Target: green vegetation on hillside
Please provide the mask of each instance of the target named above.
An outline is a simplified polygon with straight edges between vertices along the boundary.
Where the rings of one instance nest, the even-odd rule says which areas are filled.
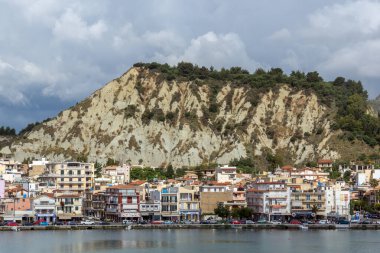
[[[320,102],[329,107],[337,110],[335,121],[333,127],[335,130],[340,129],[344,131],[343,137],[351,141],[355,139],[362,140],[370,146],[374,146],[380,143],[380,121],[377,117],[367,114],[368,96],[360,81],[347,80],[342,77],[337,77],[333,82],[324,81],[317,71],[306,73],[298,71],[292,71],[289,76],[279,68],[273,68],[267,71],[262,69],[258,69],[253,73],[239,67],[232,67],[229,69],[222,68],[220,71],[213,68],[200,67],[190,63],[182,62],[175,66],[171,66],[167,64],[154,63],[137,63],[133,66],[144,68],[153,73],[159,73],[161,80],[174,81],[192,81],[196,85],[208,85],[210,89],[210,104],[207,112],[205,110],[205,115],[210,116],[217,113],[219,108],[216,102],[216,95],[227,82],[236,87],[244,87],[248,89],[247,94],[252,105],[256,106],[262,93],[278,87],[282,84],[286,84],[291,87],[296,91],[303,91],[307,94],[313,92],[317,95]],[[148,112],[143,118],[148,120],[152,119],[154,114]],[[165,120],[164,115],[158,115],[156,120]],[[217,121],[215,129],[218,130]]]
[[[15,136],[16,134],[16,130],[13,128],[1,126],[0,129],[0,135],[11,136]]]

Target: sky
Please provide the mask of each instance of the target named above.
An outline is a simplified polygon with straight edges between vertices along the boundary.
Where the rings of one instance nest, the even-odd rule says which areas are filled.
[[[287,74],[296,69],[304,72],[318,71],[326,81],[334,80],[338,76],[361,81],[369,93],[370,98],[376,97],[380,92],[380,1],[362,0],[358,1],[296,0],[242,0],[238,1],[210,0],[153,0],[149,1],[107,0],[0,0],[0,124],[20,130],[29,123],[44,120],[77,103],[108,82],[123,74],[136,62],[157,62],[175,65],[182,60],[199,65],[216,68],[238,66],[253,71],[258,68],[281,67]]]

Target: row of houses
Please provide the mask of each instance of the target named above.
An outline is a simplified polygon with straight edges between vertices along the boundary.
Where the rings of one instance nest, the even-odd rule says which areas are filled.
[[[95,169],[92,163],[71,162],[53,163],[43,160],[32,163],[27,170],[19,163],[12,161],[0,161],[2,165],[0,184],[0,219],[5,220],[28,221],[42,219],[49,222],[79,220],[90,217],[97,219],[118,221],[126,219],[133,220],[185,220],[198,221],[208,216],[213,216],[215,208],[220,204],[230,209],[249,207],[253,212],[254,219],[290,219],[294,217],[314,218],[327,218],[350,217],[350,200],[358,198],[356,188],[342,181],[330,180],[328,171],[332,162],[324,160],[319,167],[297,169],[291,166],[278,167],[273,173],[265,172],[255,176],[239,173],[236,167],[226,165],[204,171],[204,179],[199,179],[192,171],[188,171],[184,177],[174,179],[156,180],[152,182],[130,180],[131,165],[105,167],[101,172],[101,176],[95,177]],[[378,174],[373,169],[371,178]],[[14,173],[19,177],[4,176]]]

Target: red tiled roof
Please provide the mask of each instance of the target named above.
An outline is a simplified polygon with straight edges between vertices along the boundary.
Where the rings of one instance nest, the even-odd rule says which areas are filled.
[[[143,180],[138,180],[128,183],[131,185],[136,185],[134,186],[138,185],[141,185],[147,182]]]
[[[329,159],[320,159],[319,161],[318,159],[318,164],[331,164],[333,161]]]
[[[289,165],[286,165],[280,168],[283,170],[293,170],[293,166]]]

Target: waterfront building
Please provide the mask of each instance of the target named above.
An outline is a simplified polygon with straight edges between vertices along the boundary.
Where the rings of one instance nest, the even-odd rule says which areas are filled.
[[[200,219],[200,208],[199,193],[194,190],[185,188],[186,187],[180,187],[179,190],[179,208],[180,220],[195,221],[199,221]]]
[[[256,219],[263,218],[265,217],[268,220],[284,220],[290,217],[291,213],[291,192],[289,188],[286,183],[282,182],[257,182],[252,184],[250,189],[247,190],[247,203],[248,207],[252,209]]]
[[[110,187],[106,191],[106,207],[105,214],[106,218],[111,220],[120,221],[125,219],[138,221],[141,216],[139,209],[140,203],[140,195],[135,185],[115,185]]]
[[[201,214],[212,214],[214,213],[214,209],[218,207],[218,203],[223,203],[232,202],[233,200],[233,192],[231,188],[230,190],[230,184],[228,183],[218,183],[214,181],[215,182],[209,182],[203,185],[199,186],[200,202],[200,206]]]
[[[140,201],[140,212],[143,220],[160,220],[161,218],[161,194],[160,190],[148,188],[145,188],[145,195]]]
[[[73,193],[74,192],[68,192],[60,193],[56,193],[55,196],[55,205],[57,218],[62,221],[74,220],[77,221],[82,219],[83,217],[82,211],[83,199],[82,195]]]
[[[320,188],[316,188],[308,190],[292,190],[291,197],[291,212],[293,217],[302,217],[311,218],[313,217],[318,218],[325,217],[326,213],[326,195],[325,191]]]
[[[180,217],[178,205],[179,195],[179,187],[165,187],[161,189],[161,215],[164,220],[170,220],[174,221],[179,220],[179,215]]]
[[[90,216],[94,217],[98,219],[104,219],[105,217],[106,206],[107,196],[105,192],[100,191],[93,194],[92,193],[92,198],[91,205],[88,209],[88,211],[87,215]]]
[[[33,208],[35,220],[43,220],[49,222],[55,222],[56,216],[56,209],[55,200],[53,196],[51,195],[40,195],[33,200]]]
[[[325,196],[326,194],[325,201],[326,201],[325,205],[326,207],[325,212],[325,216],[330,219],[337,219],[341,217],[348,218],[350,214],[350,207],[349,209],[350,201],[350,192],[348,188],[344,188],[346,183],[338,181],[334,184],[325,187]]]

